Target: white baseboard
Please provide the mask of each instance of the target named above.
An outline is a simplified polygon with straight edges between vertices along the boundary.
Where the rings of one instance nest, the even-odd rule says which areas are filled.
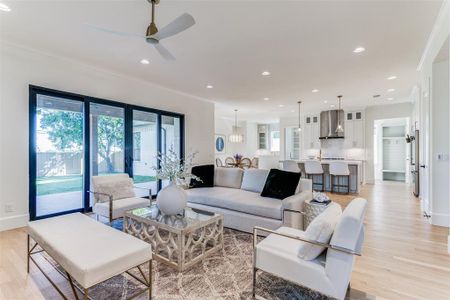
[[[431,224],[433,225],[445,227],[449,227],[450,225],[450,215],[446,214],[438,213],[431,212]]]
[[[0,231],[4,231],[8,230],[22,227],[26,226],[29,219],[29,215],[28,214],[24,214],[22,215],[18,215],[0,218]]]

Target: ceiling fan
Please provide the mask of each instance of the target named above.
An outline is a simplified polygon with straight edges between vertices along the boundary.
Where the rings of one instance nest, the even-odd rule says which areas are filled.
[[[175,60],[175,58],[159,41],[177,34],[191,27],[195,24],[195,20],[190,14],[186,13],[182,14],[170,23],[165,26],[159,30],[158,29],[155,23],[155,6],[160,3],[160,0],[147,0],[151,5],[151,22],[146,31],[145,35],[140,34],[117,31],[89,24],[85,24],[89,27],[93,29],[113,34],[124,36],[137,37],[145,39],[146,42],[154,46],[155,48],[164,59],[169,60]]]

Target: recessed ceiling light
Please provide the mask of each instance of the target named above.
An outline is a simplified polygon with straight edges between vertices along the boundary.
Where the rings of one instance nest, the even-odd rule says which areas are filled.
[[[145,59],[141,59],[140,63],[146,65],[150,63],[149,60]]]
[[[264,71],[260,74],[264,76],[269,76],[270,74],[270,72],[268,71]]]
[[[331,105],[329,106],[333,108],[336,106],[333,104]]]
[[[396,90],[393,88],[391,88],[386,91],[388,92],[393,92]]]
[[[397,79],[397,76],[394,75],[392,76],[387,77],[387,80],[393,80]]]
[[[358,47],[354,49],[353,52],[356,53],[360,53],[365,51],[366,49],[363,47]]]
[[[394,98],[390,97],[386,99],[390,101],[394,100]]]
[[[11,8],[5,4],[1,3],[0,4],[0,9],[1,11],[10,12],[11,10]]]
[[[324,103],[327,104],[328,102],[329,101],[325,100]]]
[[[208,89],[212,89],[214,87],[211,85],[207,85],[206,88]]]
[[[313,88],[312,93],[316,93],[320,91],[318,89],[314,89]]]
[[[285,105],[282,104],[278,105],[280,108],[285,107],[283,106]]]
[[[378,98],[382,95],[379,94],[375,94],[377,95],[373,95],[373,98]]]
[[[262,99],[265,101],[269,101],[271,99],[267,97],[266,97]]]

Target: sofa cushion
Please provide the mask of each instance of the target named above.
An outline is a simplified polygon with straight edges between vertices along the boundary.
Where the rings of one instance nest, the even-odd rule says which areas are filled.
[[[244,171],[242,182],[241,189],[248,191],[255,192],[259,194],[261,193],[264,187],[267,177],[269,173],[269,170],[257,169],[248,169]]]
[[[280,199],[284,199],[295,194],[301,175],[301,173],[291,172],[281,170],[277,169],[271,169],[267,177],[261,196],[275,198]]]
[[[192,189],[186,190],[188,202],[200,204],[227,209],[241,212],[253,215],[281,220],[282,208],[282,202],[277,199],[262,197],[257,193],[247,191],[240,189],[221,187],[214,187],[212,188]]]
[[[242,180],[243,172],[243,170],[239,168],[216,168],[215,171],[214,185],[216,186],[227,187],[231,188],[240,189]]]
[[[190,184],[190,188],[211,187],[215,186],[214,185],[214,181],[215,169],[214,165],[210,164],[212,165],[204,165],[196,166],[192,167],[191,173],[199,178],[202,181],[194,180],[196,179],[191,179]]]
[[[125,212],[132,209],[145,207],[150,205],[150,200],[145,198],[134,197],[130,198],[116,200],[113,203],[113,219],[123,217]],[[93,212],[97,214],[105,217],[109,217],[109,201],[105,202],[95,203],[93,207]]]
[[[316,241],[322,243],[329,243],[332,236],[335,228],[340,219],[342,214],[342,210],[339,204],[332,202],[329,206],[310,223],[305,232],[304,237],[307,239]],[[305,260],[312,260],[319,256],[325,249],[325,247],[319,246],[304,242],[301,242],[301,245],[298,251],[298,256]]]

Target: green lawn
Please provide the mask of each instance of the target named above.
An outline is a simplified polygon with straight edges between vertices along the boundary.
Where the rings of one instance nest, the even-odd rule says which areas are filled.
[[[83,186],[82,177],[81,175],[72,175],[68,176],[48,176],[38,177],[36,181],[37,189],[37,195],[40,196],[68,192],[81,191]],[[146,176],[134,175],[134,183],[139,183],[155,181],[155,177],[151,176]]]

